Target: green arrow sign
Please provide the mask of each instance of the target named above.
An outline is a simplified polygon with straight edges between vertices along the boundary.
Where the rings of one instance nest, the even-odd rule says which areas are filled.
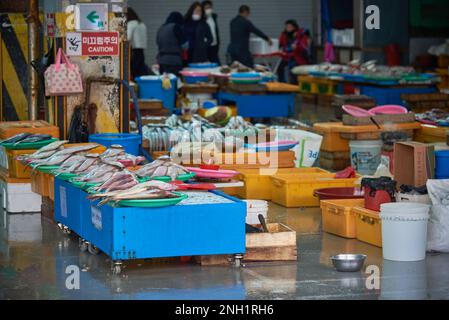
[[[94,11],[90,12],[87,16],[87,19],[92,23],[96,23],[96,19],[97,21],[100,17],[98,16],[96,11]]]

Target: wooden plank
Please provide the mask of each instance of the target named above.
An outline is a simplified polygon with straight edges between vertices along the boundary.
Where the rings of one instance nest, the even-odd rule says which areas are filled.
[[[243,260],[244,262],[247,261],[297,261],[297,249],[296,245],[294,246],[285,246],[275,247],[277,246],[270,247],[248,248]]]
[[[139,109],[142,110],[159,110],[163,108],[163,102],[160,100],[140,100],[138,101]]]
[[[370,132],[350,133],[341,133],[340,135],[342,139],[351,140],[380,140],[382,132],[387,132],[385,131],[379,131],[377,132]],[[406,133],[409,138],[413,138],[413,134],[414,134],[413,130],[392,130],[394,131],[398,131]]]
[[[246,235],[246,246],[247,250],[255,248],[277,247],[290,246],[296,246],[296,232],[284,225],[280,224],[268,224],[267,226],[270,232],[271,233],[254,233]]]
[[[378,124],[406,123],[415,122],[415,114],[412,112],[407,114],[387,115],[377,115],[372,117]],[[344,114],[343,117],[343,124],[352,126],[369,125],[373,124],[371,117],[356,117],[350,115]]]

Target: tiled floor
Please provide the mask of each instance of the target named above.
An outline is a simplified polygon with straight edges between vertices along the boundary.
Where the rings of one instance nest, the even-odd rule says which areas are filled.
[[[193,264],[183,264],[143,262],[126,268],[121,276],[112,275],[107,257],[102,254],[95,256],[79,251],[77,237],[64,235],[54,224],[40,218],[40,214],[26,215],[1,215],[0,240],[0,299],[346,299],[449,299],[449,255],[429,255],[425,261],[414,263],[398,263],[383,260],[381,249],[353,240],[348,240],[320,232],[321,218],[319,209],[287,209],[271,204],[268,220],[285,223],[297,231],[298,261],[290,263],[271,263],[247,265],[243,268],[227,267],[203,267]],[[329,261],[329,255],[346,252],[361,253],[369,255],[365,266],[376,265],[380,270],[379,287],[372,289],[367,285],[368,275],[363,272],[347,274],[336,272]],[[80,290],[67,290],[66,282],[71,272],[66,268],[73,265],[80,268]]]

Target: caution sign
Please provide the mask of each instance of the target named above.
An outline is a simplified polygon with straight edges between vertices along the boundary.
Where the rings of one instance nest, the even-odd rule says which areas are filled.
[[[66,54],[70,56],[119,56],[119,32],[82,32],[80,33],[66,33]]]

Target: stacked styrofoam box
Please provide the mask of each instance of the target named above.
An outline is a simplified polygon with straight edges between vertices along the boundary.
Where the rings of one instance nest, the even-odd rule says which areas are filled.
[[[272,45],[270,46],[266,40],[259,38],[251,38],[250,41],[250,50],[252,54],[260,54],[258,55],[265,54],[271,54],[279,51],[279,40],[277,39],[271,39],[272,41]]]
[[[341,29],[343,30],[336,29],[332,29],[332,40],[334,45],[337,46],[347,46],[349,47],[354,46],[355,41],[354,38],[354,29]]]
[[[0,190],[1,202],[2,208],[6,210],[9,213],[20,213],[39,212],[41,211],[42,197],[37,194],[32,192],[30,183],[8,183],[0,179]]]
[[[5,239],[9,241],[20,242],[20,243],[42,241],[42,232],[41,215],[38,213],[16,214],[9,214],[2,210],[1,211],[2,216],[0,220],[0,226],[5,230],[4,234],[6,235]]]
[[[266,219],[267,219],[268,207],[268,203],[267,201],[259,200],[244,200],[247,204],[247,210],[246,223],[252,225],[256,225],[260,224],[260,222],[258,216],[261,215]]]

